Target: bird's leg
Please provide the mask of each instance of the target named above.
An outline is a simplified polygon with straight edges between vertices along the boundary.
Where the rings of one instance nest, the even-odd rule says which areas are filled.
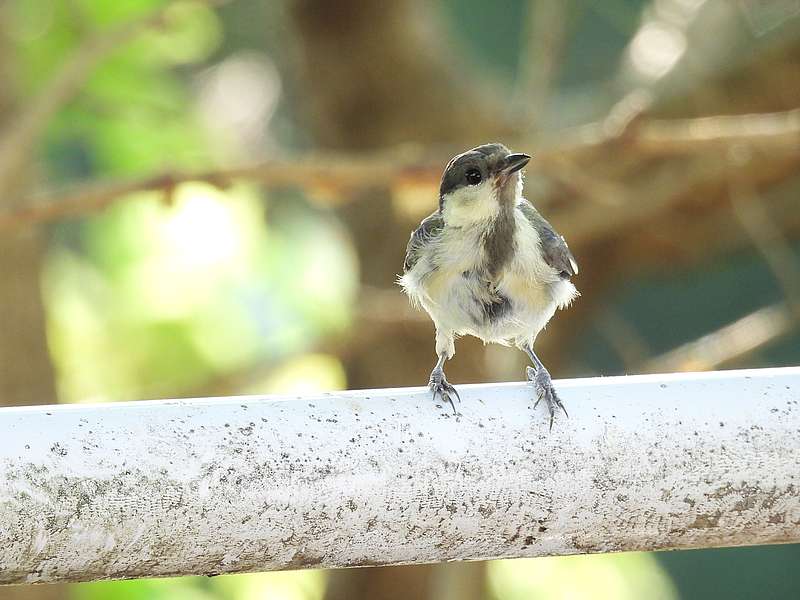
[[[526,344],[522,349],[527,353],[535,367],[527,366],[526,371],[527,379],[534,385],[537,395],[537,400],[534,405],[534,409],[543,398],[547,404],[550,417],[550,429],[552,429],[556,407],[562,409],[568,418],[568,414],[563,404],[558,396],[554,387],[549,373],[531,347],[532,346]]]
[[[446,380],[445,374],[442,366],[447,358],[445,354],[439,354],[437,363],[431,373],[429,383],[429,387],[432,392],[434,401],[438,393],[443,402],[449,402],[453,408],[454,414],[458,414],[454,404],[453,397],[460,401],[459,395],[455,388]]]

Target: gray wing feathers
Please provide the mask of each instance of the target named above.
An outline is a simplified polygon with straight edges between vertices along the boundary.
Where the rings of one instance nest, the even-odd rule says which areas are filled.
[[[523,200],[518,206],[524,215],[537,231],[539,235],[543,257],[548,265],[560,273],[562,277],[566,279],[578,273],[578,265],[567,244],[563,237],[556,232],[550,224],[527,200]]]
[[[430,241],[440,234],[444,226],[443,218],[439,212],[435,212],[424,219],[416,230],[412,233],[407,247],[404,265],[404,273],[413,268],[420,256],[422,248]]]

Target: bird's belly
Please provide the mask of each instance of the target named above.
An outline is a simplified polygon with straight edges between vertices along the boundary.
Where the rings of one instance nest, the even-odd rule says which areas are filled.
[[[424,286],[427,298],[422,300],[423,305],[439,327],[461,335],[470,334],[486,342],[503,343],[517,343],[523,341],[532,341],[553,315],[558,305],[562,304],[565,296],[573,297],[574,287],[568,282],[559,280],[543,282],[527,276],[521,276],[508,272],[501,277],[497,286],[490,286],[485,279],[470,272],[453,272],[439,271],[430,275]]]

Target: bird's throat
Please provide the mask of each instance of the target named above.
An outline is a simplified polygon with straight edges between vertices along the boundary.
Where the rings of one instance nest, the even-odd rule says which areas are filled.
[[[503,269],[511,260],[516,249],[516,225],[513,204],[501,204],[499,212],[486,229],[481,240],[485,262],[485,267],[493,282],[497,281]]]
[[[519,173],[515,172],[510,174],[502,173],[496,176],[494,187],[496,199],[502,209],[507,208],[512,208],[517,204],[518,198],[521,193],[521,179]]]

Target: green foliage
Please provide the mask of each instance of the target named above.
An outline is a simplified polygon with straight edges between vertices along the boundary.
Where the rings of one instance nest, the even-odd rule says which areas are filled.
[[[127,600],[211,600],[218,597],[194,583],[193,578],[176,578],[161,580],[145,580],[110,582],[102,582],[77,585],[72,588],[72,597],[76,600],[106,600],[110,598],[123,598]]]
[[[58,369],[62,401],[184,395],[211,380],[305,351],[322,335],[345,328],[355,281],[354,259],[346,237],[331,217],[310,211],[302,197],[294,197],[297,207],[284,222],[265,222],[262,198],[249,188],[219,190],[193,183],[176,189],[168,206],[155,194],[142,194],[83,222],[58,225],[45,275],[50,342]],[[222,43],[222,30],[217,13],[201,2],[170,2],[157,26],[147,28],[105,57],[70,104],[58,113],[47,132],[43,153],[50,179],[106,178],[213,164],[222,146],[201,122],[194,105],[197,87],[196,73]],[[35,96],[87,40],[127,27],[168,4],[160,0],[48,2],[16,0],[9,7],[14,35],[19,85],[25,95]],[[344,386],[340,368],[319,372],[326,383]]]
[[[73,172],[60,163],[60,157],[75,152],[86,154],[92,169],[106,176],[146,172],[167,166],[197,166],[214,157],[214,145],[197,121],[191,106],[192,83],[175,67],[197,64],[208,58],[219,45],[221,38],[220,24],[214,12],[200,3],[187,1],[170,5],[163,15],[163,26],[147,29],[129,43],[114,50],[91,75],[75,100],[56,116],[48,132],[46,146],[60,148],[60,153],[51,162],[53,174],[61,178],[73,178],[87,173]],[[46,3],[35,1],[17,0],[10,11],[12,17],[11,30],[16,31],[17,79],[25,94],[31,96],[42,90],[76,50],[94,35],[103,35],[123,24],[150,14],[164,3],[155,1],[75,2]]]
[[[104,214],[86,221],[80,232],[80,250],[60,246],[54,249],[46,276],[48,304],[52,314],[50,337],[55,356],[63,361],[61,389],[65,399],[150,397],[185,392],[215,377],[306,350],[320,335],[344,329],[349,319],[348,310],[356,284],[353,255],[342,232],[326,216],[297,209],[273,227],[263,219],[260,199],[248,188],[235,188],[222,192],[205,184],[187,184],[174,191],[174,205],[166,206],[150,193],[117,205]]]
[[[553,557],[530,559],[495,561],[489,564],[489,585],[493,598],[500,600],[527,600],[533,598],[544,600],[551,598],[591,598],[595,600],[636,600],[642,598],[657,600],[677,600],[678,596],[668,576],[652,554],[642,553],[625,553],[585,556]]]
[[[109,598],[122,598],[126,600],[308,600],[321,600],[324,589],[324,575],[320,572],[286,572],[216,577],[212,579],[193,577],[112,582],[103,582],[77,585],[72,588],[74,600],[105,600]]]

